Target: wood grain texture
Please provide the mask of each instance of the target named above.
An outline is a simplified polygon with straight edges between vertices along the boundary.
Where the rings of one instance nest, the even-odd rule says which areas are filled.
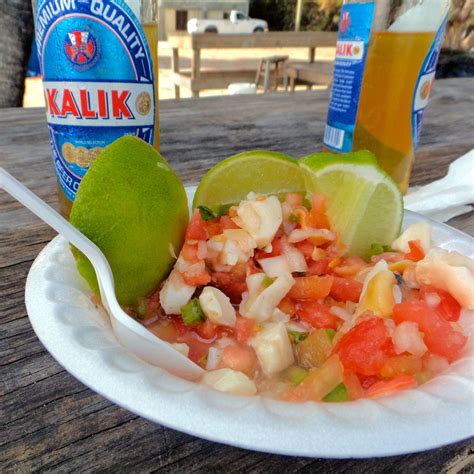
[[[5,193],[0,192],[0,405],[2,425],[0,439],[0,471],[5,472],[94,472],[98,471],[133,472],[276,472],[431,473],[435,472],[468,473],[474,470],[474,443],[470,440],[423,453],[379,459],[355,460],[329,460],[288,457],[258,453],[205,441],[156,425],[112,404],[74,379],[46,352],[31,329],[24,305],[24,285],[28,270],[39,251],[55,234]],[[320,150],[328,97],[327,93],[318,91],[259,96],[170,101],[161,102],[162,152],[186,183],[197,183],[208,168],[230,154],[254,148],[267,148],[300,156]],[[429,106],[413,176],[413,184],[422,184],[442,176],[452,160],[474,147],[474,138],[472,133],[474,84],[470,79],[437,81],[433,99]],[[43,110],[6,109],[0,111],[0,163],[46,201],[56,206],[55,183]],[[452,220],[454,226],[474,236],[474,220],[473,213]]]

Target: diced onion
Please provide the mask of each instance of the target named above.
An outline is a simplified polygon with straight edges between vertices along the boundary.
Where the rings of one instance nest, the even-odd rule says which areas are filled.
[[[417,323],[406,321],[400,324],[393,329],[392,340],[396,353],[400,354],[404,352],[408,352],[416,356],[421,356],[428,350],[423,340],[423,338],[419,330]]]
[[[297,229],[293,230],[289,236],[288,241],[291,243],[295,243],[303,241],[307,239],[312,238],[322,239],[326,241],[332,241],[335,237],[334,233],[326,229],[320,229],[308,228],[306,229]]]
[[[400,288],[398,285],[394,285],[392,289],[392,291],[395,305],[396,304],[400,304],[402,301],[402,293]]]
[[[435,354],[429,354],[429,356],[425,357],[423,361],[424,368],[436,374],[444,371],[449,367],[449,363],[447,359],[443,357],[439,356]]]
[[[291,320],[287,325],[287,329],[292,331],[299,332],[309,332],[312,328],[313,327],[304,321],[295,321]]]
[[[211,347],[208,352],[207,362],[206,366],[206,370],[214,370],[218,368],[222,354],[222,349]]]
[[[285,313],[278,308],[276,308],[273,313],[271,319],[272,322],[282,322],[286,323],[289,321],[290,317]]]
[[[198,242],[197,257],[200,259],[205,259],[207,254],[207,245],[206,241],[202,240],[199,240]]]
[[[333,306],[330,308],[330,312],[334,315],[346,321],[350,320],[353,316],[343,308],[342,308],[338,306]]]
[[[290,265],[284,255],[280,256],[272,257],[262,259],[258,261],[263,270],[268,276],[273,278],[281,275],[291,273]]]
[[[425,301],[427,304],[428,305],[432,307],[436,307],[440,304],[441,300],[440,296],[436,293],[427,293],[425,296]]]
[[[231,338],[227,337],[224,337],[217,340],[216,343],[219,347],[221,350],[229,345],[236,343],[234,342],[236,341]]]
[[[291,272],[305,272],[309,269],[305,259],[304,255],[299,250],[287,243],[287,242],[283,241],[282,243],[283,253],[287,260]]]

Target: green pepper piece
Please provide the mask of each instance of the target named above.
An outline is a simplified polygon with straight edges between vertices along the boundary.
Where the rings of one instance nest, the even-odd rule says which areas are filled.
[[[288,330],[288,334],[290,339],[292,343],[297,344],[304,340],[308,337],[309,333],[307,332],[301,332],[290,330]]]
[[[323,398],[323,401],[328,402],[345,402],[350,400],[348,392],[346,386],[342,383],[341,383],[335,387],[332,391]]]
[[[181,313],[182,319],[185,324],[189,326],[196,325],[206,320],[205,315],[203,311],[199,302],[198,298],[193,298],[191,301],[181,308]]]
[[[265,275],[261,283],[264,288],[270,287],[269,286],[274,283],[274,279],[270,277],[267,275]]]
[[[296,366],[292,366],[287,369],[285,376],[286,374],[286,379],[288,383],[292,386],[296,386],[300,384],[306,377],[308,373],[308,371],[303,368]]]
[[[372,243],[370,249],[370,256],[374,256],[379,255],[385,252],[391,251],[392,250],[390,245],[385,245],[377,243]]]
[[[217,218],[219,216],[210,209],[204,206],[199,206],[198,208],[202,219],[205,221],[213,220]]]
[[[325,329],[327,335],[328,335],[330,342],[333,342],[333,340],[336,334],[336,331],[332,329],[328,328]]]

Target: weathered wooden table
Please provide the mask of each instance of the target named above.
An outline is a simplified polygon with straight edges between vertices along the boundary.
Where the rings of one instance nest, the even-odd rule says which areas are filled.
[[[0,472],[56,471],[67,472],[113,471],[146,472],[161,469],[166,472],[217,471],[289,472],[301,470],[324,472],[427,472],[471,472],[474,468],[474,442],[470,440],[423,453],[389,458],[360,460],[329,460],[287,457],[253,452],[209,442],[156,425],[114,405],[73,378],[46,352],[32,331],[24,305],[24,286],[28,270],[35,257],[55,233],[7,195],[0,191],[0,402],[2,429],[0,440]],[[208,168],[226,156],[251,148],[267,148],[301,156],[320,149],[328,99],[326,91],[294,93],[171,101],[161,103],[162,152],[186,183],[196,183]],[[468,79],[437,81],[432,101],[427,111],[422,140],[413,176],[413,184],[422,184],[442,176],[452,160],[474,147],[473,124],[474,82]],[[56,205],[55,183],[43,110],[0,110],[0,163],[47,202]],[[474,220],[473,213],[450,221],[456,227],[474,236]]]

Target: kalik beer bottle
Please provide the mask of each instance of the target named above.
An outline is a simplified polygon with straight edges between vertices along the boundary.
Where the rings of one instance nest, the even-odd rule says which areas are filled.
[[[36,38],[46,103],[46,112],[54,166],[57,175],[60,212],[67,217],[82,178],[97,155],[103,148],[123,135],[135,135],[159,148],[157,50],[156,0],[33,0]]]
[[[423,119],[424,108],[427,104],[434,80],[437,61],[442,43],[450,2],[449,0],[405,0],[349,1],[345,0],[341,10],[333,83],[324,138],[325,147],[334,152],[346,152],[367,149],[375,154],[380,164],[395,180],[404,193],[407,189]]]

